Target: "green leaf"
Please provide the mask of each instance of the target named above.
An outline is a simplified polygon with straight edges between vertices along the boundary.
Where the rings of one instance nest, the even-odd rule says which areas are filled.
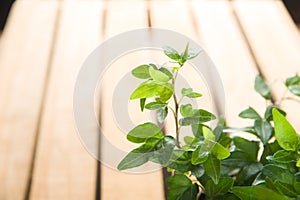
[[[299,158],[296,164],[297,167],[300,167],[300,160]]]
[[[167,180],[167,184],[169,188],[168,195],[168,200],[189,200],[196,199],[197,195],[199,191],[197,184],[193,184],[191,180],[189,178],[182,174],[175,174],[175,175],[168,178]]]
[[[141,98],[140,101],[140,106],[142,113],[145,107],[146,98]]]
[[[267,158],[266,160],[267,157],[272,155],[276,152],[281,149],[281,148],[276,140],[272,143],[269,143],[265,145],[264,146],[263,154],[262,155],[260,161],[261,162],[264,164],[267,164],[268,162]]]
[[[152,144],[148,144],[146,143],[141,146],[133,150],[127,154],[119,164],[118,167],[117,165],[118,170],[124,170],[140,166],[149,161],[150,157],[153,156],[154,147]]]
[[[190,60],[198,56],[201,51],[202,50],[198,49],[190,48],[188,54],[187,60]]]
[[[269,105],[266,110],[265,113],[264,118],[268,121],[273,121],[272,109],[275,108],[283,115],[286,116],[286,112],[273,105]]]
[[[221,167],[220,160],[218,160],[215,156],[211,155],[209,155],[207,159],[204,163],[203,165],[207,175],[210,177],[215,184],[218,184],[220,176],[220,169]]]
[[[159,71],[163,72],[163,73],[169,77],[169,79],[172,79],[173,78],[173,74],[166,68],[162,67],[158,69],[160,70]]]
[[[189,43],[189,41],[186,46],[185,50],[181,57],[181,59],[183,63],[186,62],[186,61],[188,57]]]
[[[284,149],[288,151],[291,150],[291,151],[295,151],[297,150],[298,140],[298,136],[295,130],[282,114],[277,110],[275,109],[272,110],[274,122],[275,135],[277,140],[280,146]]]
[[[182,126],[186,126],[194,124],[199,124],[210,121],[216,119],[216,117],[211,113],[205,110],[199,109],[198,110],[194,110],[193,116],[189,117],[186,117],[179,120],[179,124]]]
[[[241,199],[244,200],[270,200],[268,199],[277,200],[289,200],[289,198],[277,193],[274,191],[270,189],[269,189],[263,185],[260,185],[256,186],[241,186],[233,187],[232,192]]]
[[[147,79],[151,78],[149,72],[149,70],[150,66],[148,65],[141,65],[132,70],[132,75],[138,78],[143,79]]]
[[[186,96],[190,98],[197,98],[202,96],[202,94],[195,92],[194,93],[192,88],[182,88],[181,92],[182,94],[182,96]]]
[[[230,153],[228,149],[224,147],[220,144],[216,142],[213,143],[215,143],[211,151],[212,155],[214,155],[217,159],[222,160],[228,158],[230,155]]]
[[[300,77],[297,73],[295,76],[291,77],[286,80],[285,84],[291,93],[296,94],[294,95],[300,96]]]
[[[184,139],[185,144],[191,145],[193,142],[195,138],[190,136],[185,136]]]
[[[157,118],[159,123],[163,123],[166,118],[168,114],[168,107],[163,107],[165,108],[159,108],[161,109],[157,110]]]
[[[273,164],[269,164],[263,167],[262,173],[266,176],[267,176],[274,181],[276,180],[280,180],[281,182],[289,184],[293,184],[295,180],[295,178],[293,174],[285,168]]]
[[[232,151],[230,157],[229,157],[221,162],[225,166],[238,168],[236,167],[243,167],[250,164],[254,162],[251,157],[250,159],[249,156],[247,153],[240,151]]]
[[[278,151],[272,156],[267,159],[269,159],[273,161],[281,163],[285,163],[296,162],[297,153],[296,153],[292,151],[291,151],[282,150]]]
[[[149,69],[149,73],[152,79],[153,78],[155,81],[160,82],[168,82],[170,80],[169,76],[168,76],[164,73],[151,67]]]
[[[193,124],[192,127],[192,131],[195,137],[202,139],[203,139],[203,131],[202,131],[204,126],[208,128],[209,127],[203,124]]]
[[[176,139],[171,136],[165,136],[164,139],[159,142],[156,146],[157,151],[155,153],[157,156],[160,162],[163,166],[166,166],[170,159],[174,149],[176,145]]]
[[[257,157],[259,148],[259,142],[254,141],[250,141],[246,139],[240,137],[236,137],[232,139],[236,148],[236,150],[237,150],[241,151],[245,153],[243,156],[247,160],[256,162],[257,161]]]
[[[261,163],[255,162],[244,166],[240,171],[236,177],[235,185],[252,185],[253,182],[257,176],[261,171],[263,167],[263,165]]]
[[[156,110],[162,108],[166,106],[166,104],[161,102],[151,102],[145,105],[146,110],[147,109],[152,110]]]
[[[254,128],[257,134],[263,143],[263,144],[267,144],[269,140],[273,135],[273,130],[274,132],[273,128],[269,122],[264,119],[262,120],[256,120],[254,126]]]
[[[259,114],[251,107],[249,107],[249,108],[243,111],[239,114],[239,117],[244,118],[253,119],[260,120],[261,118]]]
[[[212,133],[211,129],[204,126],[203,129],[203,135],[205,140],[210,140],[215,141],[215,136],[213,132]]]
[[[278,180],[277,179],[274,183],[274,184],[278,190],[279,190],[281,194],[291,197],[297,197],[297,193],[294,188],[293,185],[287,184],[282,182]]]
[[[194,112],[193,111],[192,105],[191,104],[187,104],[185,105],[181,105],[180,108],[180,114],[184,117],[189,117],[193,116]]]
[[[191,170],[191,169],[195,166],[191,164],[191,152],[186,151],[182,150],[174,150],[172,153],[171,157],[168,164],[168,167],[176,170],[177,171],[184,173]]]
[[[208,199],[214,199],[216,197],[220,197],[226,194],[232,187],[234,182],[232,178],[220,178],[218,184],[215,184],[212,180],[208,180],[205,186],[206,195],[208,196]]]
[[[157,125],[148,122],[137,126],[128,133],[127,138],[130,141],[136,143],[141,143],[145,142],[148,138],[152,138],[154,137],[160,139],[164,138],[163,137],[162,131],[160,129]]]
[[[271,92],[270,88],[265,82],[263,78],[259,75],[257,77],[256,75],[255,84],[255,88],[256,92],[257,92],[263,97],[266,99],[271,99]]]
[[[295,95],[298,96],[300,96],[300,85],[292,85],[288,87],[289,91]]]
[[[140,98],[149,98],[157,96],[159,96],[161,100],[165,102],[166,101],[170,99],[173,94],[174,90],[174,86],[172,84],[168,83],[160,83],[153,81],[147,81],[139,85],[131,95],[130,98],[130,100],[132,100]]]
[[[173,48],[168,46],[164,46],[163,49],[163,50],[165,54],[166,55],[173,60],[177,61],[180,60],[181,57],[180,56],[178,52]]]
[[[211,143],[204,143],[203,145],[199,145],[196,149],[192,154],[191,162],[193,165],[197,165],[201,163],[203,163],[208,159],[209,153],[210,152],[212,147],[211,146],[210,147]]]

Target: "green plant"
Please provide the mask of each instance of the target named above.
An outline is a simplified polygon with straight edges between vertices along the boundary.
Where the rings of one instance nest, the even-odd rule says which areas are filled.
[[[294,199],[300,199],[300,153],[299,149],[300,140],[297,133],[285,117],[286,113],[278,107],[283,100],[291,100],[300,101],[296,97],[300,95],[300,77],[296,75],[286,80],[285,84],[287,88],[295,97],[290,97],[283,96],[279,101],[273,102],[271,98],[271,90],[262,77],[257,75],[255,82],[255,89],[268,103],[263,117],[251,107],[239,113],[239,117],[253,120],[253,126],[238,128],[234,128],[226,126],[224,118],[220,117],[216,127],[210,127],[204,123],[217,119],[213,114],[203,109],[193,108],[191,104],[182,104],[182,98],[198,98],[202,96],[191,88],[182,88],[180,98],[174,91],[175,83],[180,70],[188,60],[195,58],[200,51],[190,50],[188,44],[181,55],[174,49],[170,47],[163,47],[165,55],[172,59],[172,63],[177,65],[169,69],[165,66],[159,67],[154,64],[141,65],[132,70],[132,75],[144,81],[133,92],[130,97],[131,100],[140,99],[141,112],[145,109],[156,110],[158,122],[163,123],[170,110],[175,120],[176,136],[165,135],[158,126],[150,122],[138,125],[128,133],[127,138],[130,142],[141,144],[138,148],[131,151],[118,165],[118,170],[124,170],[142,165],[149,161],[158,163],[173,173],[166,181],[169,189],[168,194],[168,200],[218,199],[232,200],[237,199],[247,200],[258,199],[271,199],[275,200]],[[180,130],[181,126],[190,126],[193,136],[184,137],[184,142],[179,141]],[[242,137],[243,131],[252,134],[256,137],[254,141]],[[230,137],[229,132],[241,132],[240,136]],[[174,107],[170,106],[172,100]]]

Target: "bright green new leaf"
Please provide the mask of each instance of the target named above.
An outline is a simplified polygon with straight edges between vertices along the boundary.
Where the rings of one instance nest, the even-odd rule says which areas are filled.
[[[228,158],[230,155],[230,153],[228,149],[224,147],[220,144],[216,142],[213,143],[215,143],[211,151],[212,155],[214,155],[217,159],[222,160]]]
[[[162,131],[160,129],[157,125],[148,122],[137,126],[128,133],[127,138],[130,141],[136,143],[141,143],[145,142],[148,138],[152,138],[154,137],[160,139],[164,138],[163,137]]]
[[[168,46],[164,46],[163,49],[163,50],[165,54],[166,55],[173,60],[177,61],[180,60],[181,57],[180,56],[178,52],[173,48]]]
[[[272,110],[274,122],[275,135],[277,140],[280,146],[284,149],[288,151],[295,151],[297,150],[298,140],[298,136],[295,130],[282,114],[277,110],[275,109]]]
[[[300,160],[299,158],[296,164],[297,167],[300,167]]]
[[[251,107],[249,107],[249,108],[243,111],[239,114],[239,117],[244,118],[253,119],[260,120],[261,118],[259,114]]]
[[[208,140],[215,141],[215,136],[213,132],[210,130],[212,129],[210,129],[205,126],[203,126],[202,130],[203,128],[203,135],[205,140]]]
[[[150,66],[148,65],[141,65],[132,70],[132,75],[138,78],[143,79],[147,79],[151,78],[149,72],[149,70]]]
[[[266,99],[271,99],[271,92],[270,88],[265,82],[263,78],[259,75],[257,77],[256,75],[255,84],[255,88],[256,92],[257,92],[263,97]]]
[[[256,120],[254,126],[254,128],[257,134],[263,143],[263,144],[267,144],[269,140],[273,135],[274,130],[273,129],[273,128],[269,122],[267,120],[263,119],[264,120]]]
[[[218,160],[215,156],[211,155],[209,155],[207,159],[204,163],[204,168],[207,175],[212,179],[215,184],[218,184],[220,176],[220,171],[221,165],[220,160]]]
[[[143,83],[136,88],[134,92],[131,94],[130,99],[131,100],[142,98],[149,98],[157,96],[159,96],[161,100],[165,102],[166,101],[170,99],[173,94],[174,90],[174,86],[172,84],[168,83],[160,83],[153,81],[147,81]]]
[[[192,105],[191,104],[187,104],[185,105],[181,105],[180,108],[180,114],[184,117],[189,117],[193,116],[194,112],[193,111]]]
[[[168,76],[164,73],[151,67],[149,69],[149,73],[151,77],[154,80],[158,82],[168,82],[170,80],[169,76]]]
[[[159,67],[159,71],[163,72],[163,73],[169,77],[169,79],[172,79],[173,78],[173,74],[166,68],[165,67],[161,67],[160,69]]]
[[[150,157],[154,156],[153,155],[154,147],[152,144],[147,144],[147,143],[133,150],[129,153],[126,156],[119,164],[117,168],[119,169],[117,170],[124,170],[140,166],[149,161]]]
[[[189,45],[189,41],[186,46],[185,51],[182,53],[181,58],[181,59],[183,63],[186,62],[186,61],[188,57]]]
[[[199,191],[197,184],[193,184],[191,180],[189,178],[182,174],[175,174],[175,175],[168,178],[167,180],[167,184],[169,188],[168,195],[168,200],[189,200],[196,199],[197,195]]]
[[[234,181],[232,178],[220,178],[218,184],[215,184],[212,180],[208,180],[205,186],[205,191],[208,198],[209,199],[213,199],[216,197],[221,197],[231,190],[231,189],[233,185]]]

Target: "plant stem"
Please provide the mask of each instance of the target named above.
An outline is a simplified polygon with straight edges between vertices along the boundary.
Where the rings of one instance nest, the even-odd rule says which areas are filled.
[[[179,149],[180,147],[179,137],[180,129],[178,119],[179,104],[175,93],[175,82],[178,75],[178,70],[177,70],[174,78],[172,79],[172,83],[174,87],[174,92],[173,97],[175,106],[175,110],[174,108],[173,112],[175,120],[176,136],[176,145]]]

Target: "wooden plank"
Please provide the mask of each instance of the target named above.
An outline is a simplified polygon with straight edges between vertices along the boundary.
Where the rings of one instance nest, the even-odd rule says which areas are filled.
[[[228,125],[235,126],[242,126],[249,125],[249,121],[238,117],[238,113],[250,106],[251,106],[261,112],[264,112],[265,102],[254,90],[254,83],[255,77],[258,73],[253,59],[237,23],[231,11],[230,2],[221,0],[219,1],[193,1],[192,6],[192,12],[195,13],[195,20],[197,23],[198,30],[201,40],[205,46],[208,53],[216,64],[223,82],[226,96],[226,117]]]
[[[26,194],[26,190],[30,175],[31,165],[34,145],[40,113],[47,71],[54,32],[57,9],[57,1],[47,1],[43,2],[39,1],[20,1],[14,5],[4,33],[1,37],[0,56],[0,124],[0,176],[1,182],[0,195],[0,199],[15,200],[25,199]]]
[[[107,200],[114,199],[143,199],[147,200],[158,199],[164,199],[164,194],[162,180],[163,180],[161,170],[156,170],[155,172],[138,174],[130,174],[123,172],[119,172],[111,168],[104,163],[101,167],[101,199]],[[110,142],[118,148],[124,151],[129,151],[136,147],[126,140],[126,135],[128,130],[120,129],[118,122],[113,116],[112,107],[113,97],[116,88],[121,80],[134,67],[141,63],[144,63],[147,59],[144,55],[137,52],[120,58],[112,64],[103,79],[103,88],[101,102],[101,125],[103,136],[107,138]],[[129,31],[134,29],[147,27],[147,15],[145,2],[141,1],[111,1],[107,3],[106,9],[107,8],[105,36],[107,38],[125,31]],[[147,119],[144,113],[140,113],[140,111],[133,108],[138,108],[136,103],[132,102],[133,107],[129,110],[135,114],[129,115],[135,124]],[[115,156],[105,148],[105,144],[101,143],[101,154],[102,158]],[[121,112],[126,114],[128,108],[126,107]],[[128,101],[128,99],[120,99],[119,101]],[[127,43],[131,41],[123,41]]]
[[[233,4],[238,17],[254,52],[261,71],[269,83],[272,83],[273,93],[275,100],[278,100],[283,94],[286,89],[285,88],[283,82],[284,79],[300,72],[300,37],[299,32],[281,1],[244,1],[234,1]],[[298,123],[298,112],[300,108],[299,104],[290,101],[282,103],[282,107],[288,112],[288,117],[299,132],[300,130],[300,124]]]
[[[101,2],[92,1],[66,1],[62,3],[60,23],[57,32],[58,36],[55,45],[54,57],[52,61],[52,68],[50,80],[46,98],[44,113],[43,113],[33,179],[33,184],[30,199],[84,199],[88,200],[95,199],[96,171],[97,164],[95,159],[85,150],[75,130],[75,126],[73,116],[73,94],[74,86],[77,74],[83,62],[89,54],[100,42],[101,36],[102,11],[102,6]],[[97,131],[97,127],[90,126],[91,131]],[[98,144],[95,139],[95,146]]]

